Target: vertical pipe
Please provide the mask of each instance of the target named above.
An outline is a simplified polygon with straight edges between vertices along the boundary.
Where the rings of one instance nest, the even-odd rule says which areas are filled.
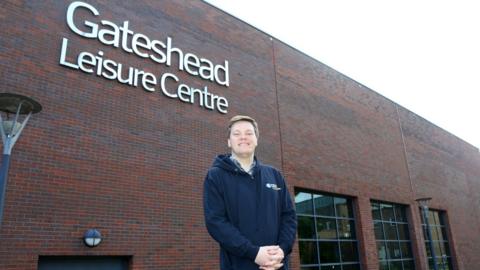
[[[437,264],[436,261],[436,257],[432,239],[431,231],[430,229],[428,217],[428,208],[425,204],[423,207],[422,205],[422,210],[424,217],[424,218],[426,225],[427,235],[429,242],[430,250],[433,262],[433,268],[434,270],[438,270]],[[428,263],[428,259],[427,257],[427,261]]]

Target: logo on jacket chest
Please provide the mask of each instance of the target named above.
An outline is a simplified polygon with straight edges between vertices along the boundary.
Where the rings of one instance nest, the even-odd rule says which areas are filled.
[[[281,190],[281,188],[279,188],[276,184],[272,183],[266,183],[266,187],[271,189],[277,191]]]

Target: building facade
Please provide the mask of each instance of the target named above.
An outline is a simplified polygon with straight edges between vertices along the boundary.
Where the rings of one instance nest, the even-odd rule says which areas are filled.
[[[0,269],[76,269],[82,265],[96,265],[97,269],[218,269],[218,246],[209,236],[204,225],[202,203],[203,177],[216,154],[228,152],[226,123],[235,114],[248,114],[259,122],[261,135],[256,157],[284,171],[296,207],[299,227],[291,262],[292,269],[413,269],[426,270],[430,255],[428,246],[433,243],[440,269],[473,270],[480,266],[480,155],[478,149],[355,81],[222,11],[202,1],[12,1],[1,3],[0,76],[2,91],[33,97],[43,105],[43,112],[33,116],[13,150],[0,235]],[[415,199],[431,196],[429,221],[433,242],[425,238],[425,221]],[[89,249],[82,240],[85,231],[95,228],[104,238],[99,246]]]

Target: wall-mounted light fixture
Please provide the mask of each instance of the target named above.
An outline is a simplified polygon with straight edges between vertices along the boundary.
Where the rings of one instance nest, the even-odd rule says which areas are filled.
[[[86,246],[87,245],[89,247],[94,247],[98,246],[101,242],[102,241],[102,237],[99,231],[95,229],[89,229],[89,230],[85,232],[83,239]]]

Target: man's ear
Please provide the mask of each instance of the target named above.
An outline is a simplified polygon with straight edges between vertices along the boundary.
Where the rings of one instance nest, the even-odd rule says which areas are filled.
[[[231,148],[231,144],[230,139],[227,139],[227,144],[229,148]]]

